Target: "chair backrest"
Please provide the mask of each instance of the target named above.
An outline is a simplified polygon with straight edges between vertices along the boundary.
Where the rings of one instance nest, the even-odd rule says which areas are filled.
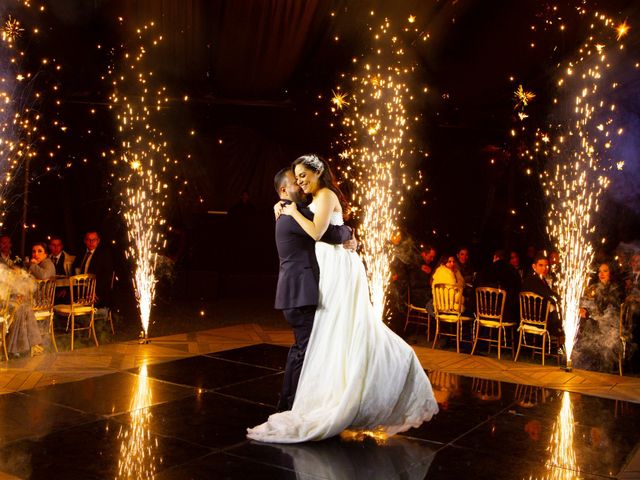
[[[532,292],[521,292],[519,296],[520,302],[520,316],[521,322],[532,324],[546,328],[548,318],[550,309],[550,304],[543,297]]]
[[[69,277],[70,289],[70,299],[72,305],[92,306],[95,301],[95,296],[96,278],[94,274],[80,274]]]
[[[502,321],[506,299],[507,293],[506,291],[498,288],[484,287],[478,287],[476,290],[476,309],[478,318],[490,320]]]
[[[76,258],[76,256],[71,255],[65,252],[65,261],[63,265],[64,271],[65,271],[65,275],[68,276],[72,275],[72,267]]]
[[[52,309],[55,301],[55,293],[56,279],[49,279],[47,280],[36,280],[36,288],[32,297],[32,309],[38,311],[47,311]]]
[[[435,311],[436,315],[443,314],[460,314],[462,309],[462,288],[456,285],[444,284],[437,284],[432,287],[434,311]]]

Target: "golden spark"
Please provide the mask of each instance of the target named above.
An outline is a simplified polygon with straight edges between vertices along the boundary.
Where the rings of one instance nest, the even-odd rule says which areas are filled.
[[[522,85],[519,85],[518,89],[514,92],[514,96],[515,96],[517,100],[515,108],[522,106],[523,107],[527,106],[532,99],[535,98],[535,94],[533,92],[525,91]]]
[[[19,21],[9,16],[7,20],[4,24],[2,28],[2,39],[8,43],[13,43],[21,34],[24,30],[20,25]]]
[[[626,35],[627,35],[630,28],[630,26],[624,21],[616,27],[617,35],[617,40],[619,40]]]
[[[335,108],[341,109],[345,106],[350,104],[346,101],[346,96],[347,98],[348,94],[339,92],[337,94],[336,92],[332,90],[333,98],[332,96],[331,102],[337,107]]]

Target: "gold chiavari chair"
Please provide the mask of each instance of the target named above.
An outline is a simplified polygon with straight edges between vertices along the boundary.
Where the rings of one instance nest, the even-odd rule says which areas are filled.
[[[519,297],[520,303],[520,309],[519,342],[514,361],[517,361],[521,348],[524,347],[533,350],[533,353],[539,352],[542,357],[542,365],[545,365],[545,350],[548,350],[547,354],[550,354],[551,342],[551,338],[547,328],[548,319],[550,311],[550,303],[541,296],[531,292],[521,292]],[[536,345],[535,337],[541,338],[540,346]],[[532,343],[527,342],[528,337]],[[559,363],[559,356],[555,355],[558,360]]]
[[[439,284],[433,285],[433,300],[436,323],[436,330],[432,347],[435,348],[439,335],[456,337],[456,347],[458,354],[460,351],[460,341],[466,341],[471,342],[471,337],[467,340],[462,340],[463,326],[466,323],[471,324],[473,317],[462,315],[463,303],[463,289],[457,285]],[[440,332],[441,323],[455,325],[455,333]]]
[[[476,315],[473,347],[471,353],[473,355],[475,351],[478,340],[487,341],[490,349],[493,344],[497,344],[498,358],[501,359],[501,349],[503,341],[507,347],[506,329],[511,331],[511,349],[513,357],[514,345],[514,334],[515,322],[504,322],[504,311],[507,293],[505,290],[487,287],[478,287],[476,290]],[[481,328],[487,329],[487,336],[480,336]],[[493,337],[492,332],[497,330],[497,339]]]
[[[426,326],[427,340],[430,340],[430,332],[431,316],[425,307],[419,307],[411,303],[411,297],[410,286],[407,290],[407,302],[406,319],[403,332],[405,333],[409,324],[416,324],[416,335],[418,331],[419,326]]]
[[[70,348],[72,352],[74,348],[74,335],[75,331],[88,330],[90,335],[92,335],[96,346],[99,346],[95,329],[94,321],[95,307],[95,296],[96,278],[94,274],[81,274],[69,277],[70,297],[70,304],[60,304],[54,306],[54,313],[61,315],[66,315],[71,327],[71,334]],[[82,316],[87,314],[90,317],[88,325],[83,327],[76,327],[75,322],[76,316]]]
[[[32,301],[32,310],[37,321],[47,321],[52,344],[56,352],[58,351],[54,333],[53,323],[56,279],[50,279],[48,280],[36,280],[36,288],[33,294]]]

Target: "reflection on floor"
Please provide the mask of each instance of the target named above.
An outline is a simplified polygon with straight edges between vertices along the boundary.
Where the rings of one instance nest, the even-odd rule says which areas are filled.
[[[444,370],[428,372],[442,411],[428,424],[387,440],[349,434],[323,442],[298,445],[266,445],[245,440],[245,429],[262,421],[273,411],[282,378],[286,347],[263,343],[152,364],[135,364],[128,370],[0,395],[0,464],[1,478],[95,479],[116,478],[199,479],[218,478],[267,479],[427,479],[640,478],[640,468],[634,456],[640,441],[640,405],[576,393],[453,374]]]

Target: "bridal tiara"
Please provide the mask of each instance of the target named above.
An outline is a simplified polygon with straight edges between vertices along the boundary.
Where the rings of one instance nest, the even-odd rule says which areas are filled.
[[[317,156],[313,155],[309,155],[302,163],[310,167],[316,172],[319,174],[322,174],[324,170],[324,165],[323,163]]]

